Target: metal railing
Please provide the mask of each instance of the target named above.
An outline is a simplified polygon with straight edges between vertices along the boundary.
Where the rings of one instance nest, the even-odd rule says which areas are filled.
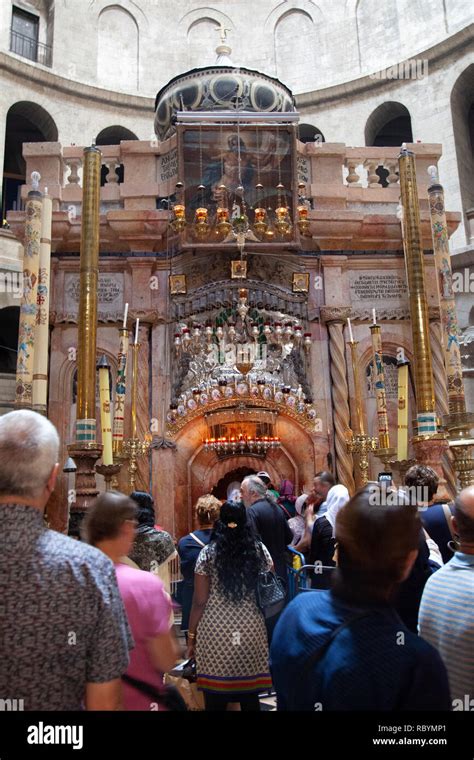
[[[11,29],[10,46],[10,51],[28,59],[46,66],[51,67],[52,63],[52,46],[47,45],[40,43],[36,40]]]

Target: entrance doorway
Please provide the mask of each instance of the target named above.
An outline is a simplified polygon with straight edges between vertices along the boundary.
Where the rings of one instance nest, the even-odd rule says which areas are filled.
[[[225,500],[227,497],[227,491],[230,484],[236,481],[240,483],[246,477],[257,473],[257,470],[246,467],[240,467],[226,473],[217,483],[212,490],[212,495],[221,500]]]

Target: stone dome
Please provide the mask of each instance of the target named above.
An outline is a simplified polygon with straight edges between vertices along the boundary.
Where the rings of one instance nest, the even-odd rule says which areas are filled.
[[[251,69],[233,66],[228,55],[231,49],[226,46],[219,46],[217,50],[218,56],[216,65],[193,69],[173,78],[158,92],[155,102],[155,133],[160,140],[168,139],[175,130],[175,115],[177,111],[237,111],[270,113],[274,112],[285,113],[295,111],[295,103],[291,90],[275,78]]]

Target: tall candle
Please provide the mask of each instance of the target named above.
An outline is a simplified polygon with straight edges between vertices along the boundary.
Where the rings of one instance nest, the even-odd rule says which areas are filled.
[[[374,371],[374,385],[376,400],[379,448],[386,449],[390,447],[388,424],[386,394],[382,348],[381,327],[375,323],[375,313],[374,316],[374,322],[370,328],[372,336],[373,361]]]
[[[365,421],[365,410],[362,395],[360,374],[357,359],[356,349],[358,344],[352,339],[350,343],[353,374],[355,398],[356,412],[356,425],[352,426],[355,430],[356,434],[365,435],[366,428]]]
[[[133,346],[132,371],[132,406],[131,410],[132,418],[132,438],[137,439],[137,394],[138,372],[138,353],[139,345],[137,340]]]
[[[109,372],[109,365],[106,357],[102,356],[98,364],[99,374],[99,388],[100,412],[102,435],[102,444],[103,448],[102,457],[102,461],[104,465],[113,465],[111,420],[110,409],[110,395]]]
[[[374,307],[372,310],[373,324],[375,325],[377,323],[376,320],[376,310]]]
[[[402,461],[408,459],[408,371],[409,361],[398,362],[398,408],[397,431],[397,460]]]
[[[123,329],[126,329],[127,325],[127,321],[129,305],[130,304],[126,303],[125,306],[123,324]]]
[[[139,323],[139,319],[138,317],[136,321],[135,338],[134,343],[137,344],[138,344]]]
[[[354,341],[352,329],[351,321],[348,317],[347,322],[349,333],[349,338],[351,343],[355,342]]]
[[[118,357],[118,364],[117,377],[115,391],[114,416],[113,421],[113,449],[114,453],[121,453],[124,436],[124,414],[126,387],[127,359],[129,343],[128,329],[124,328],[120,332],[120,345]]]

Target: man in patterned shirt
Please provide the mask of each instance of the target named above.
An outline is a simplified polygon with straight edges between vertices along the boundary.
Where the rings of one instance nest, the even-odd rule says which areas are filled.
[[[24,710],[112,710],[121,708],[121,677],[129,663],[128,650],[134,646],[118,588],[113,564],[101,551],[49,529],[44,525],[44,508],[55,486],[58,470],[59,441],[57,431],[47,419],[32,411],[17,410],[0,417],[0,652],[0,698],[5,705],[10,700],[23,700]]]

